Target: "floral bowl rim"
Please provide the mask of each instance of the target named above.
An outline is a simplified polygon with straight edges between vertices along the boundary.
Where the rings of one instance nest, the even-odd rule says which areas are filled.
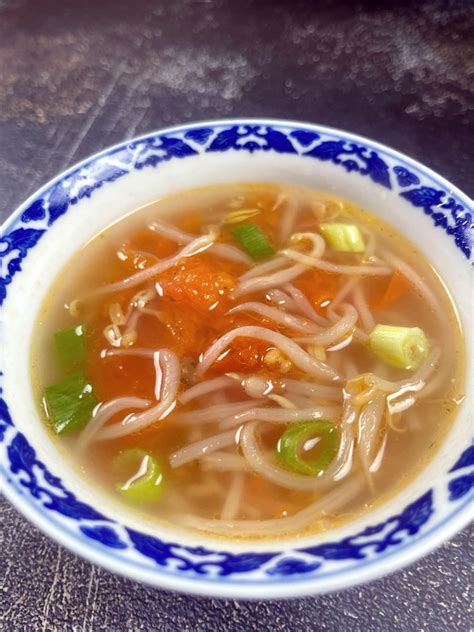
[[[446,476],[447,496],[443,512],[434,503],[433,490],[429,490],[401,512],[342,541],[324,543],[282,552],[275,543],[274,551],[240,553],[226,552],[224,540],[216,551],[205,547],[191,547],[145,535],[111,520],[75,497],[36,457],[35,451],[23,434],[17,430],[2,394],[2,365],[0,356],[0,491],[29,520],[49,536],[75,553],[116,573],[156,586],[196,594],[246,599],[298,597],[340,589],[371,580],[403,567],[427,553],[463,528],[472,518],[474,447],[472,442],[458,454]],[[0,227],[0,323],[9,283],[21,270],[21,262],[46,231],[34,228],[46,220],[49,226],[81,199],[91,197],[96,189],[110,185],[133,169],[156,168],[164,161],[181,160],[191,155],[232,150],[296,153],[331,163],[389,189],[396,188],[400,196],[433,220],[454,242],[472,268],[472,201],[456,187],[430,169],[396,150],[358,135],[317,124],[273,119],[238,118],[198,122],[161,129],[115,145],[89,157],[66,170],[31,195]],[[2,259],[9,253],[8,265],[2,276]]]

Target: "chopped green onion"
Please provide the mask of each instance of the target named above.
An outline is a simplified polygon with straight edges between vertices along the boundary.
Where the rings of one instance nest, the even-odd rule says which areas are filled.
[[[317,420],[298,423],[291,426],[282,434],[277,445],[277,457],[284,467],[296,473],[311,476],[315,476],[323,472],[333,460],[337,454],[339,448],[340,438],[335,424],[324,420]],[[304,451],[308,452],[313,450],[311,458],[304,458]]]
[[[57,360],[60,366],[65,369],[74,368],[83,363],[85,356],[85,340],[86,328],[83,324],[67,329],[61,330],[55,333],[54,338],[55,348]]]
[[[243,247],[252,258],[256,260],[261,259],[274,254],[274,250],[265,234],[253,223],[244,223],[235,227],[231,232],[235,238]]]
[[[365,244],[360,230],[356,225],[352,225],[339,223],[324,223],[320,225],[320,229],[324,237],[331,248],[337,251],[344,252],[350,252],[359,253],[365,251]]]
[[[95,397],[92,387],[83,374],[79,374],[65,378],[57,383],[45,388],[44,398],[48,416],[52,424],[54,431],[58,434],[68,433],[81,427],[91,418],[93,410],[98,403]]]
[[[124,497],[134,502],[143,503],[148,503],[157,501],[160,497],[163,491],[163,474],[160,466],[155,458],[149,453],[142,449],[136,448],[132,448],[120,453],[113,461],[113,468],[123,482],[117,484],[116,488]]]
[[[415,327],[411,328],[405,327],[384,325],[378,324],[370,334],[370,346],[373,352],[386,363],[392,366],[402,369],[411,370],[419,368],[428,355],[430,346],[425,334],[422,329]]]

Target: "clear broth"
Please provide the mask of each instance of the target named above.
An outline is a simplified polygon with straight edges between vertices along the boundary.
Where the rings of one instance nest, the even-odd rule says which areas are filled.
[[[464,354],[462,334],[453,302],[432,266],[409,241],[388,224],[348,202],[316,191],[263,183],[226,185],[188,191],[160,200],[134,212],[103,231],[77,253],[55,281],[39,316],[33,346],[33,378],[45,423],[49,425],[42,398],[44,388],[65,375],[56,365],[52,343],[54,332],[86,322],[88,330],[85,372],[100,402],[128,395],[154,400],[155,372],[151,359],[130,356],[102,357],[104,349],[111,348],[103,333],[110,320],[110,305],[118,302],[125,312],[127,303],[140,290],[154,283],[86,299],[80,306],[80,315],[72,316],[68,307],[75,298],[127,277],[160,259],[173,255],[183,247],[145,228],[149,222],[159,217],[197,237],[234,210],[254,208],[259,213],[249,219],[263,230],[277,248],[285,204],[279,204],[283,195],[295,200],[301,208],[292,232],[315,231],[319,218],[353,222],[374,236],[378,257],[388,249],[413,268],[429,287],[442,309],[437,316],[413,285],[388,307],[372,310],[377,322],[423,329],[433,345],[441,349],[443,379],[434,393],[398,417],[391,428],[384,420],[385,446],[381,466],[371,475],[372,489],[367,485],[336,512],[329,511],[309,521],[299,533],[313,532],[343,523],[385,499],[411,480],[437,449],[454,418],[463,396]],[[321,491],[313,492],[286,489],[251,471],[212,471],[200,459],[174,469],[169,464],[170,455],[184,446],[222,432],[221,420],[214,423],[183,425],[174,421],[182,412],[197,410],[224,401],[241,401],[242,394],[216,392],[185,406],[178,405],[170,415],[142,431],[116,440],[92,442],[85,452],[78,449],[78,433],[57,437],[77,468],[89,479],[132,511],[140,512],[155,521],[190,526],[179,518],[183,515],[197,517],[196,528],[234,537],[276,537],[257,530],[238,529],[242,521],[278,520],[296,515],[321,495]],[[141,316],[135,329],[137,336],[131,348],[170,349],[188,365],[195,365],[200,355],[220,336],[234,327],[259,325],[295,338],[300,334],[253,313],[226,314],[229,307],[248,300],[268,303],[265,290],[233,301],[226,288],[217,299],[201,285],[204,277],[218,284],[234,283],[248,269],[241,264],[221,259],[207,251],[185,260],[157,278],[164,287],[164,297],[157,294],[147,306],[160,311],[160,319],[150,315]],[[160,501],[147,505],[134,505],[122,499],[116,488],[118,476],[111,465],[118,453],[130,447],[141,447],[154,455],[163,467],[166,484]],[[245,345],[242,338],[232,351],[202,379],[208,379],[231,372],[260,375],[278,384],[289,377],[308,381],[308,377],[293,366],[287,374],[269,368],[262,359],[273,345],[256,341]],[[326,363],[341,371],[372,372],[387,380],[402,380],[410,374],[379,362],[365,345],[354,342],[340,350],[326,351]],[[348,277],[310,270],[292,282],[308,297],[316,311],[323,316]],[[386,292],[389,279],[362,277],[361,286],[369,306],[377,305]],[[214,530],[212,521],[219,520],[229,494],[239,494],[238,509],[232,517],[236,528]],[[265,453],[273,454],[284,426],[262,423],[259,442]],[[353,264],[353,255],[327,253],[335,264]],[[218,240],[238,246],[228,226],[224,224]],[[240,446],[233,445],[223,451],[241,456]],[[281,530],[278,537],[295,534],[292,528]],[[110,423],[120,423],[125,414],[115,415]],[[179,283],[185,283],[187,290],[180,294]],[[190,386],[182,381],[180,393]]]

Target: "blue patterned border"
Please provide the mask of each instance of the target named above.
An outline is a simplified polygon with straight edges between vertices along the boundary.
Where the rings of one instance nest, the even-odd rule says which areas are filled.
[[[392,151],[338,132],[312,126],[250,122],[208,124],[178,128],[131,142],[104,152],[70,171],[36,194],[25,208],[4,226],[0,239],[0,309],[7,297],[8,287],[15,275],[21,271],[21,262],[54,222],[82,199],[91,197],[96,190],[124,176],[135,169],[155,168],[164,162],[210,152],[244,151],[249,153],[270,151],[297,155],[328,162],[367,178],[379,186],[391,190],[430,217],[435,225],[445,231],[465,258],[472,259],[473,226],[472,208],[441,181]],[[2,469],[8,484],[29,500],[36,510],[58,524],[69,538],[82,540],[129,565],[160,568],[159,572],[211,581],[229,577],[232,582],[287,582],[290,577],[299,581],[337,574],[381,559],[383,555],[407,545],[421,532],[425,533],[428,524],[432,527],[436,510],[434,491],[429,490],[400,513],[377,525],[342,540],[288,551],[235,553],[178,545],[119,525],[77,498],[37,459],[35,451],[22,433],[16,430],[1,390],[2,375],[0,371],[0,442],[5,449],[7,473]],[[459,458],[447,478],[447,498],[456,505],[456,513],[465,502],[474,486],[474,447],[469,446]]]
[[[129,143],[109,151],[70,171],[66,176],[38,194],[15,222],[11,229],[4,232],[0,239],[0,259],[10,257],[0,278],[0,306],[6,297],[8,284],[21,268],[21,261],[53,223],[80,200],[91,196],[95,190],[124,176],[132,170],[158,166],[162,162],[207,153],[238,151],[253,153],[259,151],[295,154],[339,165],[348,172],[356,172],[383,187],[392,190],[396,188],[400,196],[432,218],[434,225],[441,228],[449,235],[466,258],[471,259],[474,231],[472,203],[471,208],[427,177],[416,173],[414,168],[394,163],[388,150],[383,159],[376,150],[343,138],[336,140],[329,135],[306,129],[295,129],[285,126],[253,124],[182,128]]]

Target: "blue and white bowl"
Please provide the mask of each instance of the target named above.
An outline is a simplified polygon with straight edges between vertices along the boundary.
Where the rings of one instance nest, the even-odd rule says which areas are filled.
[[[473,377],[472,270],[472,202],[451,184],[427,168],[392,149],[348,133],[311,124],[268,120],[230,120],[192,124],[159,131],[104,151],[61,174],[29,198],[0,228],[0,485],[6,497],[32,522],[60,543],[94,563],[131,578],[168,589],[233,598],[271,598],[294,597],[339,589],[379,577],[414,561],[460,530],[471,519],[474,478],[474,448],[472,444]],[[234,543],[205,536],[176,534],[171,529],[149,524],[128,514],[77,474],[41,422],[33,397],[30,375],[30,342],[37,313],[52,282],[71,255],[92,236],[123,215],[166,194],[188,188],[232,181],[279,181],[312,187],[345,197],[385,219],[410,238],[438,267],[458,306],[468,345],[467,396],[445,442],[422,472],[392,500],[343,527],[321,534],[297,539],[253,544]]]

